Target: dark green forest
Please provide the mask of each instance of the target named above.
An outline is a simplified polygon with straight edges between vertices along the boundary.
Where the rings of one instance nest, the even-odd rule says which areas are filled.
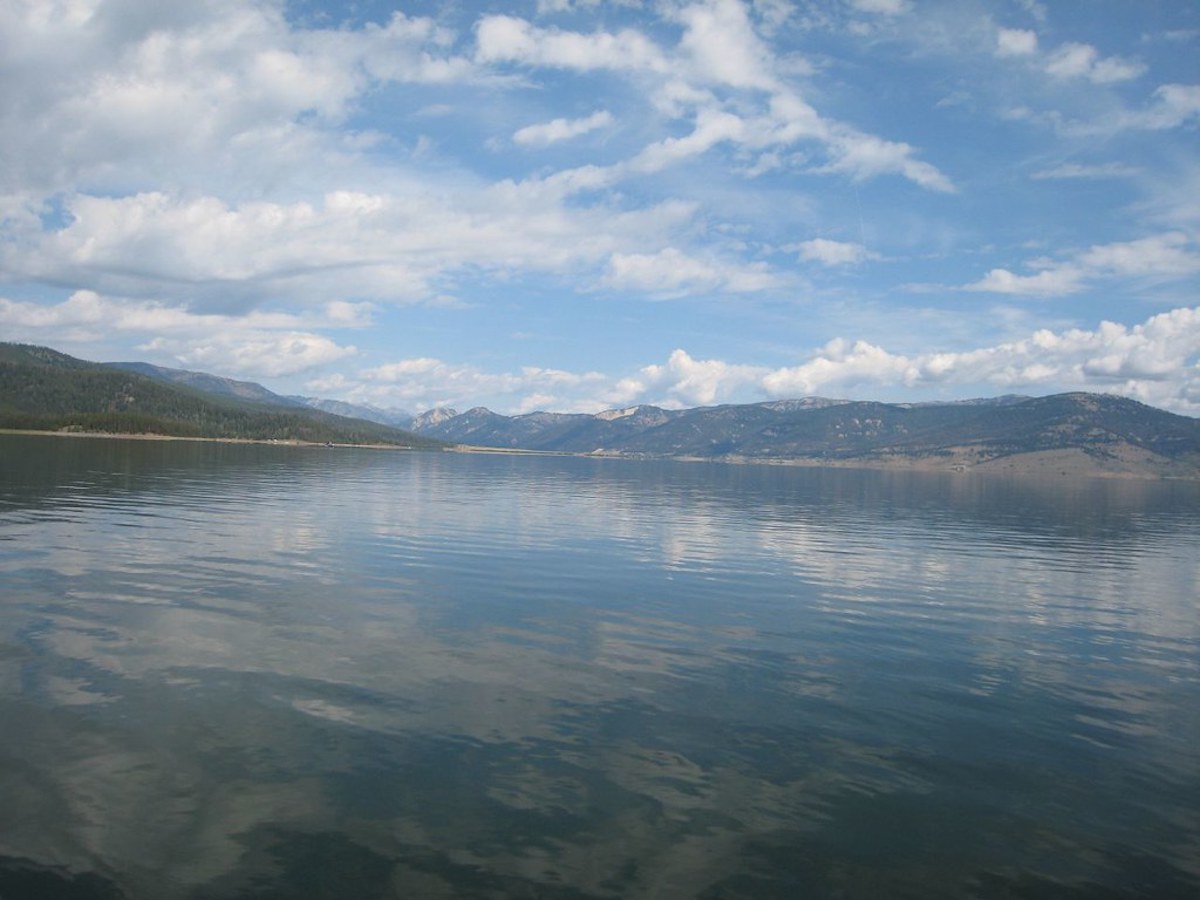
[[[383,425],[293,406],[281,406],[217,395],[80,360],[44,347],[0,343],[0,428],[49,431],[154,434],[167,436],[259,440],[292,440],[354,444],[377,443],[424,449],[442,447],[443,443]]]

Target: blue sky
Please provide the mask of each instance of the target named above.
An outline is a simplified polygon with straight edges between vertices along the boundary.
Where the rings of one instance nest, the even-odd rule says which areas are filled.
[[[647,403],[676,407],[802,396],[926,400],[1084,389],[1117,393],[1200,416],[1200,5],[1193,2],[985,0],[539,0],[471,3],[202,0],[9,0],[0,18],[0,338],[46,344],[95,361],[136,359],[259,381],[272,389],[416,411],[438,406],[589,411]]]

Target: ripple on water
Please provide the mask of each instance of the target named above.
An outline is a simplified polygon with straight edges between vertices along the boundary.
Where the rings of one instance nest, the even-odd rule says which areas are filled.
[[[431,884],[449,895],[728,896],[899,894],[931,896],[1131,895],[1184,896],[1198,887],[1196,746],[1200,746],[1199,493],[1181,487],[1072,484],[616,461],[419,454],[295,452],[294,448],[125,448],[106,442],[101,458],[30,461],[16,483],[0,482],[0,722],[0,804],[21,826],[0,850],[0,894],[24,860],[68,880],[100,871],[131,897],[301,895],[307,858],[368,897]]]

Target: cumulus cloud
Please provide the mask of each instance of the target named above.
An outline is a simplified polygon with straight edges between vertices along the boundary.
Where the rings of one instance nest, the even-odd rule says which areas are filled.
[[[1000,268],[992,269],[979,281],[966,286],[964,290],[1024,296],[1061,296],[1082,290],[1083,273],[1077,266],[1063,265],[1029,275],[1017,275],[1006,269]]]
[[[697,360],[681,349],[675,349],[665,364],[645,366],[637,375],[623,381],[620,386],[625,395],[657,397],[659,405],[678,408],[713,404],[735,397],[741,389],[753,385],[763,377],[766,370],[756,366],[732,364],[718,360]]]
[[[69,200],[70,223],[59,231],[40,236],[30,247],[0,249],[0,257],[9,270],[31,276],[67,278],[117,294],[150,296],[171,295],[209,306],[255,304],[276,292],[287,291],[298,302],[317,302],[339,287],[377,295],[385,282],[388,296],[415,299],[427,294],[431,267],[406,264],[402,255],[388,257],[384,250],[403,251],[414,236],[406,233],[404,218],[389,211],[387,198],[347,192],[331,192],[321,204],[256,202],[233,205],[214,197],[180,197],[157,191],[118,198],[77,196]]]
[[[28,242],[0,245],[0,261],[9,272],[29,277],[48,277],[114,294],[133,296],[171,296],[210,308],[226,310],[248,308],[283,294],[302,306],[350,296],[406,303],[427,302],[444,292],[442,281],[467,266],[561,273],[593,267],[615,251],[661,244],[670,230],[691,215],[691,207],[673,202],[623,213],[604,207],[567,209],[563,186],[533,181],[521,184],[503,183],[460,200],[461,205],[430,192],[400,195],[334,191],[314,202],[285,203],[261,201],[232,204],[214,197],[183,197],[156,191],[118,198],[77,196],[68,200],[69,224],[54,233],[30,235]]]
[[[1144,64],[1115,57],[1101,57],[1098,50],[1091,45],[1079,43],[1068,43],[1060,46],[1046,58],[1045,68],[1048,73],[1059,78],[1085,78],[1097,84],[1107,84],[1134,79],[1146,71]]]
[[[512,288],[526,279],[590,295],[610,288],[652,298],[776,291],[796,284],[797,261],[833,268],[877,258],[860,244],[818,238],[791,246],[794,259],[760,262],[780,241],[847,227],[846,181],[900,180],[929,192],[953,193],[959,175],[938,168],[943,147],[919,147],[918,131],[873,135],[840,118],[835,103],[868,85],[847,67],[810,68],[771,28],[886,27],[891,38],[865,66],[895,63],[945,26],[944,9],[905,19],[907,0],[859,0],[850,5],[887,21],[799,6],[778,0],[618,3],[575,32],[566,28],[602,0],[538,0],[543,20],[480,13],[462,4],[431,17],[394,13],[373,22],[304,26],[282,0],[0,3],[0,141],[0,275],[15,299],[0,301],[0,323],[50,344],[62,336],[129,335],[168,360],[244,374],[327,371],[332,361],[358,361],[342,330],[426,314],[416,304],[511,302],[511,308],[549,322],[557,315]],[[1138,141],[1088,144],[1088,164],[1055,165],[1063,146],[1036,147],[1037,164],[1000,156],[1028,143],[997,141],[988,162],[1035,174],[1042,193],[1067,187],[1043,182],[1141,176],[1122,187],[1122,203],[1143,239],[1047,251],[1044,259],[988,262],[967,290],[1019,298],[1066,296],[1110,279],[1179,280],[1197,275],[1196,195],[1180,164],[1186,135],[1151,134],[1192,125],[1200,118],[1200,85],[1162,84],[1130,108],[1110,89],[1142,74],[1142,63],[1079,43],[1041,48],[1036,32],[1002,28],[976,10],[960,53],[919,54],[923,66],[997,65],[992,53],[1048,83],[1048,93],[1102,111],[1102,119],[1076,124],[1070,110],[1043,115],[1062,136],[1139,129]],[[472,399],[471,384],[506,396],[514,409],[639,397],[675,403],[768,390],[765,371],[684,355],[610,378],[514,367],[503,377],[446,363],[396,379],[350,379],[342,387],[394,392],[423,378],[434,385],[420,397]],[[863,190],[865,202],[890,204],[874,230],[914,267],[964,243],[950,225],[966,206],[940,204],[937,210]],[[868,377],[875,369],[921,386],[958,356],[927,364],[854,339],[818,350],[805,378]],[[561,142],[610,128],[603,138],[574,145],[597,154],[557,171],[537,167],[569,150]],[[1087,377],[1134,367],[1096,357]],[[973,247],[996,243],[977,219],[970,224]],[[978,104],[955,107],[955,116],[981,113],[985,91],[971,90]],[[1131,198],[1128,191],[1158,189],[1170,202]],[[1005,228],[1062,231],[1006,217]],[[915,128],[926,124],[919,115],[881,118]],[[1019,217],[1034,207],[1020,200],[1004,212]],[[1029,378],[1048,363],[1031,360],[1021,370]],[[515,152],[553,144],[555,154]]]
[[[257,377],[279,377],[306,372],[312,369],[356,354],[357,348],[340,346],[327,337],[309,333],[279,333],[259,335],[224,335],[178,348],[172,342],[154,341],[146,347],[152,350],[167,350],[186,366]]]
[[[702,82],[714,82],[738,88],[753,88],[770,91],[777,87],[777,80],[767,62],[772,56],[757,35],[749,19],[745,5],[735,0],[713,0],[708,3],[697,3],[683,8],[678,14],[686,29],[679,48],[691,64],[693,77]]]
[[[799,366],[775,370],[764,376],[762,383],[768,394],[775,396],[809,395],[834,387],[841,389],[862,384],[911,384],[917,380],[919,371],[906,357],[893,354],[866,341],[849,342],[839,338],[829,342],[809,361]]]
[[[961,351],[900,354],[870,341],[834,338],[798,365],[776,368],[697,358],[676,348],[663,363],[646,365],[624,376],[529,367],[499,374],[431,358],[413,358],[364,370],[355,378],[323,379],[310,383],[310,389],[336,392],[351,401],[417,408],[472,403],[485,395],[499,412],[524,412],[535,408],[585,412],[642,403],[674,408],[814,395],[869,398],[901,390],[907,400],[935,396],[1021,391],[1049,393],[1074,389],[1118,393],[1183,413],[1200,413],[1200,307],[1174,309],[1132,326],[1106,321],[1091,329],[1037,330],[1023,339]]]
[[[218,173],[237,167],[260,172],[255,156],[267,142],[275,160],[289,144],[308,152],[333,153],[334,145],[323,127],[341,120],[357,98],[374,85],[388,82],[433,83],[471,80],[478,74],[473,62],[453,55],[450,35],[430,19],[394,14],[387,23],[358,30],[299,30],[286,21],[280,4],[207,3],[143,5],[133,14],[121,4],[100,4],[87,15],[47,15],[43,4],[11,4],[0,28],[11,37],[5,46],[6,80],[20,86],[0,102],[0,127],[6,146],[6,164],[0,172],[0,191],[32,186],[47,192],[95,183],[122,188],[179,171]]]
[[[936,386],[977,385],[986,389],[1055,391],[1079,389],[1117,392],[1182,412],[1200,411],[1200,307],[1174,309],[1132,327],[1104,321],[1096,329],[1040,330],[1022,340],[961,352],[935,352],[912,355],[897,354],[865,341],[833,340],[802,365],[775,370],[763,376],[761,383],[767,394],[778,397],[835,392],[860,387],[864,389],[902,386],[912,392]]]
[[[352,357],[358,352],[354,346],[344,346],[310,329],[323,328],[367,327],[371,313],[360,305],[338,302],[305,317],[283,312],[256,312],[243,316],[195,313],[185,308],[162,303],[107,297],[81,289],[59,304],[46,305],[0,298],[0,323],[8,336],[35,342],[101,342],[114,333],[124,333],[144,341],[140,349],[187,366],[204,367],[232,376],[275,377],[305,372],[325,364]]]
[[[1183,232],[1169,232],[1126,242],[1096,245],[1068,260],[1037,260],[1030,264],[1040,270],[1030,275],[1020,275],[1003,268],[992,269],[981,280],[965,286],[964,290],[1024,296],[1062,296],[1080,291],[1091,281],[1103,278],[1143,278],[1168,280],[1200,273],[1200,256],[1195,243]]]
[[[560,118],[544,123],[527,126],[514,133],[513,141],[518,144],[536,146],[544,146],[573,138],[610,126],[614,121],[612,114],[605,110],[600,110],[587,117],[572,119]]]
[[[669,68],[668,62],[656,44],[639,32],[629,29],[614,33],[600,31],[586,34],[536,26],[526,20],[506,15],[490,15],[480,19],[476,27],[476,61],[485,64],[508,63],[580,70],[645,70],[663,72]]]

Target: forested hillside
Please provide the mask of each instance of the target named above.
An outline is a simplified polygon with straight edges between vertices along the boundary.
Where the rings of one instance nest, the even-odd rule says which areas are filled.
[[[260,440],[293,440],[342,443],[381,443],[424,448],[441,447],[442,442],[374,423],[288,405],[266,404],[168,383],[135,373],[83,361],[44,347],[0,343],[0,428],[30,430],[83,431]]]

